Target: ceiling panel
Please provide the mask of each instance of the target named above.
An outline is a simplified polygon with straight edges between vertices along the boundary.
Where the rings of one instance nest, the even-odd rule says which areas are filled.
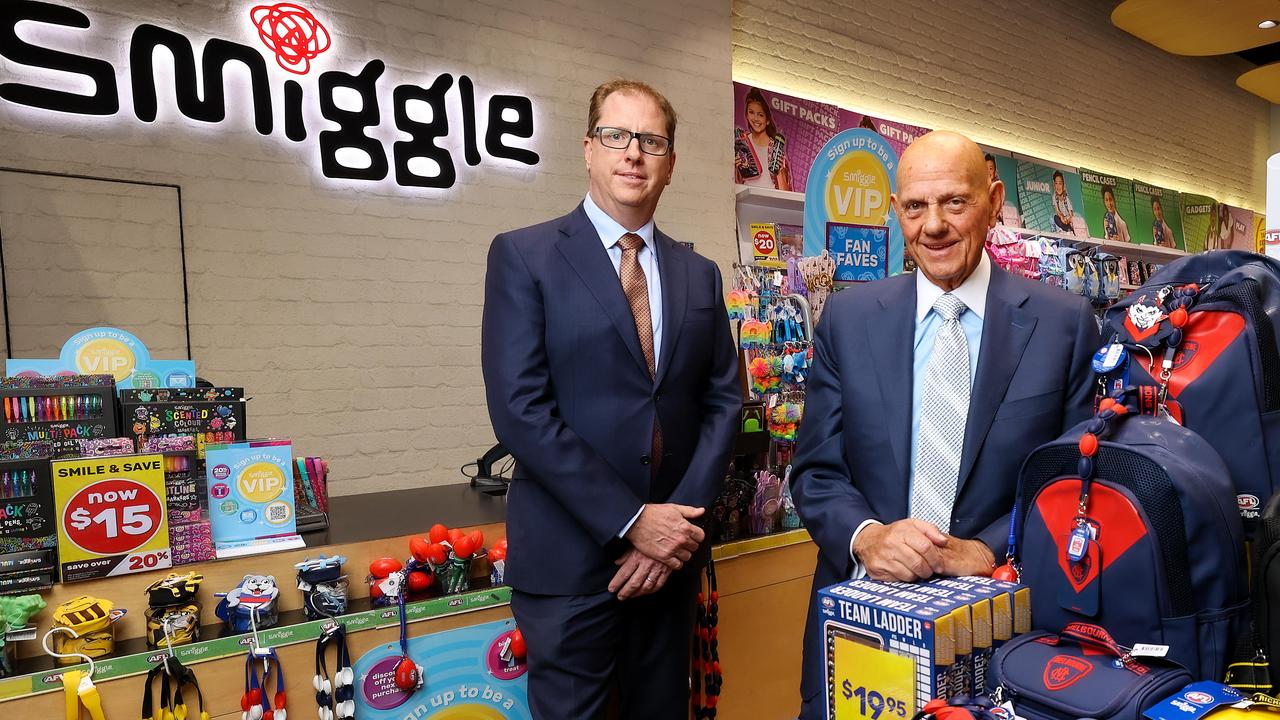
[[[1280,28],[1259,29],[1257,23],[1269,19],[1280,21],[1280,0],[1125,0],[1112,11],[1111,19],[1114,25],[1147,42],[1168,52],[1180,55],[1203,56],[1233,53],[1280,41]]]

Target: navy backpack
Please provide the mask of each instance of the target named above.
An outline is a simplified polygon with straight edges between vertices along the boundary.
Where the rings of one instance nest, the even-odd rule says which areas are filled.
[[[1168,645],[1168,657],[1188,668],[1196,678],[1221,679],[1234,638],[1244,629],[1249,597],[1244,562],[1244,541],[1241,521],[1235,509],[1235,492],[1218,453],[1199,435],[1168,420],[1139,414],[1134,392],[1103,399],[1098,415],[1032,452],[1021,469],[1013,536],[1021,564],[1021,581],[1030,586],[1034,627],[1056,633],[1078,620],[1107,628],[1123,646],[1145,643]]]
[[[1112,343],[1110,353],[1101,350],[1094,364],[1109,392],[1132,385],[1143,391],[1141,411],[1155,414],[1163,404],[1179,423],[1201,435],[1224,460],[1237,491],[1237,504],[1250,535],[1264,503],[1280,489],[1280,349],[1276,323],[1280,316],[1280,262],[1245,251],[1221,250],[1180,258],[1152,276],[1147,283],[1106,311],[1101,336]]]

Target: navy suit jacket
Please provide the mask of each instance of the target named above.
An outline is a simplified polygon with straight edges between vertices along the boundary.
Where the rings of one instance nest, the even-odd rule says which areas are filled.
[[[604,592],[617,569],[613,562],[629,545],[616,537],[643,503],[672,502],[709,509],[719,490],[741,415],[737,354],[728,322],[719,270],[714,264],[655,229],[662,294],[663,332],[656,380],[649,375],[630,308],[604,246],[581,206],[567,215],[542,224],[497,235],[489,251],[482,333],[482,364],[490,417],[497,438],[517,461],[507,501],[508,560],[505,578],[514,589],[542,595],[577,595]],[[663,454],[656,477],[651,471],[652,430],[655,412],[662,428]]]
[[[799,513],[819,549],[813,590],[847,580],[851,572],[850,540],[860,524],[871,518],[887,524],[908,516],[911,444],[911,403],[917,282],[913,273],[852,287],[831,297],[816,331],[815,356],[792,470],[792,493]],[[1027,454],[1091,415],[1094,386],[1090,362],[1101,341],[1096,322],[1085,299],[1008,273],[993,265],[983,323],[981,349],[972,392],[950,531],[955,537],[982,539],[999,559],[1005,555],[1009,515],[1015,500],[1018,472]],[[822,689],[821,638],[811,603],[805,643],[805,670],[801,693],[807,698]]]

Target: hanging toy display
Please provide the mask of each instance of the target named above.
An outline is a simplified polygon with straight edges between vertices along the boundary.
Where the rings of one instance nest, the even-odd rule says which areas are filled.
[[[298,589],[303,592],[303,608],[305,616],[309,619],[331,618],[345,613],[348,605],[348,579],[342,572],[342,566],[347,560],[342,556],[322,556],[315,558],[308,558],[296,564]]]
[[[285,720],[287,713],[286,709],[287,699],[282,665],[274,648],[269,649],[256,649],[246,656],[245,669],[245,691],[241,700],[242,720]],[[261,680],[258,675],[257,666],[260,660],[263,668]],[[275,670],[274,685],[274,693],[271,688],[273,666]]]
[[[729,291],[726,296],[726,307],[730,319],[745,320],[754,316],[755,307],[758,301],[749,291],[741,289]]]
[[[783,358],[777,355],[765,354],[753,358],[748,365],[748,372],[751,378],[751,388],[753,393],[760,395],[778,391],[781,387],[783,370]]]
[[[834,283],[835,264],[834,260],[827,251],[823,250],[820,256],[803,258],[796,264],[808,289],[808,299],[812,314],[812,320],[815,326],[819,320],[826,301],[830,294]]]
[[[401,576],[400,582],[396,583],[399,587],[400,591],[396,593],[395,600],[398,609],[399,631],[399,641],[401,656],[394,669],[393,681],[396,687],[405,692],[410,694],[423,687],[425,680],[423,668],[414,661],[409,654],[408,649],[407,621],[405,610],[405,591],[403,577],[406,571],[402,570],[392,573],[392,577]]]
[[[81,595],[58,606],[53,613],[53,627],[71,629],[74,633],[58,633],[55,637],[56,651],[63,654],[79,653],[92,658],[104,657],[114,651],[114,625],[126,612],[122,609],[116,609],[110,600]],[[59,658],[59,664],[69,664],[79,662],[76,658]]]
[[[192,643],[199,640],[199,623],[201,607],[198,597],[198,592],[204,577],[193,572],[182,575],[170,573],[147,588],[148,606],[144,613],[146,624],[146,640],[149,647],[156,648]]]
[[[741,324],[739,335],[741,347],[746,348],[761,347],[770,343],[772,335],[772,328],[771,323],[754,319],[748,319]]]
[[[756,535],[764,535],[775,531],[781,507],[781,480],[777,475],[765,470],[760,470],[755,474],[756,488],[751,503],[749,513],[749,521],[751,532]]]
[[[317,640],[316,651],[316,666],[313,684],[316,694],[319,720],[350,720],[355,717],[355,697],[354,674],[346,639],[346,630],[344,625],[338,623],[324,629]],[[329,676],[326,656],[328,647],[335,647],[335,670],[332,680]]]
[[[692,653],[691,692],[692,715],[695,720],[713,720],[716,716],[716,709],[723,684],[723,676],[718,653],[718,590],[713,560],[708,560],[706,566],[707,587],[705,591],[700,587],[697,597],[697,606],[695,624],[694,652]]]
[[[791,478],[792,466],[787,464],[782,481],[782,512],[781,525],[784,530],[790,530],[800,528],[802,523],[795,506],[794,500],[791,493]]]
[[[199,720],[209,720],[209,716],[204,707],[202,693],[193,669],[184,666],[174,655],[164,655],[161,661],[148,672],[144,681],[141,714],[142,720],[174,720],[192,718]],[[184,697],[184,690],[188,687],[194,690],[198,701],[198,714],[192,715]],[[154,700],[153,689],[154,682],[157,677],[161,679],[160,703],[157,710]]]
[[[229,629],[237,634],[273,626],[278,622],[278,601],[279,591],[274,577],[269,575],[246,575],[231,592],[215,594],[222,598],[215,609],[215,614],[226,623]]]
[[[776,441],[795,442],[797,430],[803,415],[803,402],[784,393],[779,401],[769,409],[768,423],[770,435]]]

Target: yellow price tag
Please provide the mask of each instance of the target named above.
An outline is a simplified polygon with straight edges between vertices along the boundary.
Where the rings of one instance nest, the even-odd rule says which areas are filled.
[[[834,720],[898,720],[915,716],[915,663],[913,659],[897,655],[848,637],[837,634],[834,639]]]

